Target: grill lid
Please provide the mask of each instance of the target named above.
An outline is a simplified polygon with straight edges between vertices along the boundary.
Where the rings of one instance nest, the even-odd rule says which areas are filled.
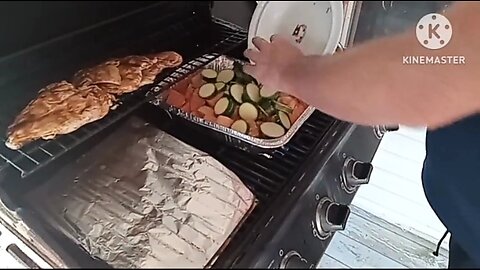
[[[249,29],[249,48],[253,48],[252,37],[259,36],[267,40],[274,34],[279,34],[283,36],[289,36],[294,43],[301,48],[305,54],[333,54],[340,39],[343,21],[343,6],[341,1],[257,1],[258,3],[252,18]]]

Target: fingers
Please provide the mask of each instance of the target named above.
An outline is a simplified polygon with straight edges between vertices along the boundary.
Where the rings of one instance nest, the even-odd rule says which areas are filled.
[[[272,43],[278,41],[280,37],[278,34],[275,34],[270,37],[270,42]]]
[[[254,37],[252,40],[253,45],[259,50],[262,51],[266,47],[268,46],[268,42],[264,39],[260,37]]]
[[[257,62],[260,60],[260,52],[252,49],[248,49],[244,51],[244,56],[252,61],[256,63]]]

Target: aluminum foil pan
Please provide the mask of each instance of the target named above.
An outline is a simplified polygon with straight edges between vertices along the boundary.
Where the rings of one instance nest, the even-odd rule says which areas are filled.
[[[166,109],[172,114],[183,118],[189,121],[203,126],[222,133],[225,135],[230,136],[241,141],[257,147],[268,149],[279,148],[283,146],[290,141],[290,140],[302,125],[311,115],[315,110],[315,108],[309,105],[302,114],[286,133],[281,137],[272,139],[258,138],[247,135],[221,125],[207,121],[189,113],[187,113],[178,108],[171,106],[166,103],[167,91],[164,91],[157,96],[151,103]],[[203,67],[205,68],[209,68],[217,70],[228,68],[233,68],[234,63],[237,62],[244,64],[245,62],[222,55],[221,55]],[[212,55],[206,55],[201,58],[212,58]],[[175,87],[174,83],[171,87]],[[181,83],[182,81],[176,83]]]
[[[210,156],[149,125],[137,118],[131,118],[126,123],[82,157],[64,167],[45,185],[30,192],[25,198],[50,226],[63,233],[93,256],[103,260],[115,268],[204,268],[210,265],[253,208],[255,197],[236,175]]]

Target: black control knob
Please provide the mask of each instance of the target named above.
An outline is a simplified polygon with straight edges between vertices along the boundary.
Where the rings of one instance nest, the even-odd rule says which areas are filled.
[[[397,125],[393,125],[395,126],[384,126],[385,131],[388,132],[392,132],[397,131],[399,130],[399,126]]]
[[[316,225],[320,238],[325,238],[329,236],[336,231],[344,230],[350,213],[349,206],[340,204],[334,202],[328,198],[322,198],[317,206],[316,215]]]
[[[280,264],[280,269],[308,269],[309,265],[307,261],[301,257],[299,253],[295,251],[290,251],[285,255]]]
[[[379,138],[382,138],[385,133],[389,132],[393,132],[399,130],[399,126],[397,125],[388,125],[390,126],[383,125],[379,125],[381,126],[376,126],[374,127],[374,131],[375,135]]]
[[[373,167],[370,163],[366,162],[362,162],[354,159],[354,158],[349,157],[345,160],[342,172],[342,183],[347,192],[351,192],[355,191],[357,187],[364,184],[368,184],[370,179],[371,173],[373,171]]]

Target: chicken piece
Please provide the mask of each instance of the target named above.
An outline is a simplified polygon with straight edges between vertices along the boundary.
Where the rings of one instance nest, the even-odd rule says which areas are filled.
[[[147,77],[144,78],[143,74],[143,70],[149,69],[155,64],[156,60],[153,60],[145,56],[128,56],[121,59],[119,68],[122,79],[119,89],[122,93],[126,93],[134,91],[143,86],[155,82]]]
[[[94,85],[80,87],[76,88],[68,82],[62,81],[62,82],[50,84],[39,92],[39,96],[27,105],[8,128],[7,140],[5,144],[8,148],[15,150],[19,149],[29,142],[42,138],[47,140],[55,138],[57,135],[71,133],[86,124],[102,118],[108,113],[115,99],[114,97]]]
[[[74,74],[72,82],[75,87],[87,86],[93,84],[100,84],[105,83],[117,85],[120,85],[122,79],[119,68],[120,61],[116,60],[110,60],[91,68],[83,69]]]
[[[92,68],[84,69],[76,73],[72,80],[75,87],[86,86],[94,84],[99,86],[104,90],[112,94],[119,95],[132,92],[137,90],[142,86],[153,83],[157,75],[165,68],[178,66],[182,61],[182,57],[178,54],[174,52],[161,52],[163,53],[154,54],[147,56],[132,55],[117,59],[109,60]]]
[[[139,89],[142,86],[149,83],[143,81],[142,70],[149,68],[154,64],[154,61],[144,56],[131,55],[133,56],[128,56],[118,59],[113,60],[120,64],[117,66],[119,73],[121,79],[119,84],[106,83],[100,82],[92,82],[97,85],[101,88],[109,93],[119,95],[132,92]]]
[[[167,68],[171,68],[180,66],[183,60],[182,56],[175,52],[171,51],[166,51],[168,52],[163,52],[155,54],[151,54],[147,56],[150,59],[155,63],[151,67],[147,68],[142,71],[143,78],[142,83],[143,84],[153,83],[156,77],[163,69]]]
[[[156,62],[165,67],[170,68],[176,67],[180,65],[183,61],[183,59],[181,55],[175,52],[171,51],[167,51],[163,52],[149,55],[149,58],[157,60],[156,61]]]
[[[117,68],[119,68],[120,74],[122,79],[120,84],[117,89],[119,91],[111,91],[108,93],[116,94],[120,94],[129,93],[134,91],[140,88],[140,84],[142,81],[142,71],[141,67],[125,63],[126,64],[122,64]]]
[[[144,56],[132,55],[134,56],[127,56],[119,60],[120,62],[120,64],[128,64],[141,68],[142,70],[145,69],[150,68],[156,61]]]

